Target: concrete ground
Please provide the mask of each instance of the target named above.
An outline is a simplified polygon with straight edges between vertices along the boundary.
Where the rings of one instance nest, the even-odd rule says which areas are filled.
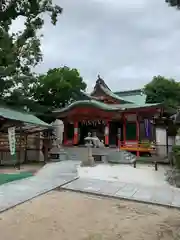
[[[0,168],[0,174],[2,173],[6,173],[10,174],[12,173],[27,172],[31,172],[35,174],[38,171],[44,166],[43,162],[42,164],[23,164],[20,166],[20,170],[16,168],[13,166],[4,166]]]
[[[54,189],[72,181],[77,178],[76,165],[77,163],[73,161],[66,161],[64,162],[50,163],[46,165],[42,168],[32,177],[11,182],[4,184],[0,186],[0,212],[4,211],[18,204],[22,203],[31,199]]]
[[[169,166],[159,165],[158,167],[158,171],[155,171],[154,166],[151,164],[137,164],[136,168],[130,165],[125,165],[121,164],[121,165],[100,164],[93,167],[78,167],[78,174],[80,178],[87,178],[103,180],[110,181],[118,181],[126,183],[139,184],[147,186],[169,186],[169,185],[165,180],[165,172],[167,171],[168,167]]]
[[[161,166],[156,173],[153,166],[138,165],[136,169],[128,165],[105,165],[101,164],[90,168],[80,167],[80,162],[72,161],[60,162],[47,164],[42,168],[32,177],[9,183],[0,186],[0,212],[4,211],[16,205],[24,202],[54,189],[57,188],[95,194],[123,199],[127,199],[136,201],[163,205],[166,206],[170,206],[180,208],[180,189],[171,186],[166,182],[164,177],[165,169]],[[79,173],[80,177],[77,180]]]
[[[39,197],[0,214],[0,225],[1,239],[6,240],[37,240],[41,239],[46,240],[73,240],[138,240],[172,240],[180,238],[180,215],[178,210],[138,203],[111,199],[106,199],[98,197],[94,197],[71,192],[62,192],[54,191]]]

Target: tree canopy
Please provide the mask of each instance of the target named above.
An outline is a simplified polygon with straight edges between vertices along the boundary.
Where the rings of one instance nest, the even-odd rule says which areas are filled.
[[[41,42],[41,30],[44,24],[44,15],[49,15],[52,24],[56,25],[59,16],[62,12],[62,8],[58,5],[53,4],[53,0],[0,0],[0,101],[4,102],[9,105],[20,108],[26,108],[32,111],[42,113],[47,112],[56,108],[64,106],[77,98],[81,91],[86,89],[86,85],[77,70],[66,67],[51,69],[46,74],[40,75],[35,74],[32,69],[39,63],[42,61]],[[11,31],[12,22],[20,17],[24,23],[24,29],[15,33]]]
[[[44,23],[44,14],[50,15],[51,23],[55,25],[58,19],[58,15],[62,13],[62,9],[59,5],[54,5],[51,0],[0,0],[0,89],[1,99],[12,92],[12,89],[19,87],[27,87],[34,79],[32,71],[31,73],[32,68],[38,64],[42,59],[42,55],[40,47],[40,35],[39,30],[43,27]],[[11,33],[10,31],[13,21],[18,19],[19,17],[23,18],[24,24],[24,29],[21,31],[15,33]]]
[[[170,6],[180,8],[180,0],[165,0],[167,4],[168,3]]]
[[[85,83],[77,70],[78,69],[69,69],[71,68],[64,66],[66,67],[51,69],[46,73],[48,74],[40,75],[37,80],[34,84],[31,90],[31,94],[36,102],[43,106],[46,106],[46,109],[52,110],[55,108],[60,108],[65,106],[71,102],[72,101],[77,100],[80,92],[82,90],[84,91],[86,88],[86,83]]]
[[[174,79],[168,79],[162,76],[157,76],[153,78],[151,82],[146,85],[144,90],[146,95],[147,95],[147,100],[146,98],[147,103],[164,103],[166,107],[175,108],[179,107],[180,105],[180,83],[175,81]]]

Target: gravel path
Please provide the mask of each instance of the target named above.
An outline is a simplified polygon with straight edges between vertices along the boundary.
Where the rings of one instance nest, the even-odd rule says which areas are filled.
[[[180,232],[180,214],[179,210],[126,201],[122,201],[113,199],[108,199],[81,194],[73,192],[63,192],[53,191],[45,195],[39,197],[0,214],[0,225],[1,239],[6,240],[37,240],[41,239],[46,240],[73,240],[133,240],[174,240]]]

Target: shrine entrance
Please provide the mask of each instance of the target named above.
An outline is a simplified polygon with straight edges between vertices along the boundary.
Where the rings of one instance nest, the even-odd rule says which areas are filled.
[[[118,132],[120,135],[120,139],[122,142],[123,138],[123,124],[119,121],[111,121],[109,124],[109,145],[112,146],[118,146]]]
[[[93,137],[95,134],[99,140],[104,142],[104,146],[109,147],[117,147],[122,150],[136,152],[138,158],[141,151],[147,151],[146,145],[151,146],[151,130],[154,125],[154,116],[160,116],[163,108],[161,104],[145,104],[145,96],[142,90],[136,90],[114,93],[110,89],[99,76],[93,91],[90,95],[82,92],[82,99],[74,102],[62,109],[56,110],[53,112],[57,119],[63,120],[65,124],[64,131],[64,145],[75,146],[80,145],[84,146],[85,142],[84,140],[88,135],[89,131]],[[141,142],[149,140],[147,145]],[[136,99],[143,104],[137,104]],[[145,136],[142,135],[142,128],[145,133]]]
[[[85,143],[84,138],[87,137],[89,132],[90,132],[93,137],[94,132],[99,139],[104,141],[104,133],[105,123],[102,121],[81,121],[83,122],[79,122],[79,143],[77,144],[82,145],[86,144]]]

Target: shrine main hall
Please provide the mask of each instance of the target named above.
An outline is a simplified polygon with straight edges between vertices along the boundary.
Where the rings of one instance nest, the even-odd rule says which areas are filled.
[[[153,119],[161,114],[162,110],[162,105],[158,103],[154,103],[152,104],[146,103],[146,96],[141,89],[128,91],[112,92],[102,78],[98,77],[98,79],[91,94],[84,93],[83,91],[80,100],[74,102],[64,108],[54,111],[55,117],[64,121],[64,135],[63,144],[70,146],[84,145],[84,140],[87,136],[89,132],[94,133],[108,147],[117,147],[126,150],[131,150],[137,147],[141,142],[146,141],[150,142],[155,140]],[[136,151],[138,156],[140,151]]]

